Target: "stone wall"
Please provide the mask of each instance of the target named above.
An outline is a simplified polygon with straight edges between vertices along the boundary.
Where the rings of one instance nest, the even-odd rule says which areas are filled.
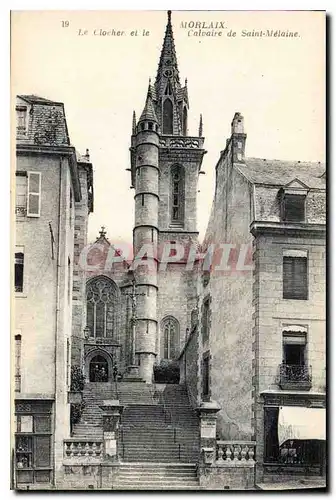
[[[199,467],[198,471],[200,483],[200,489],[211,491],[212,490],[254,490],[254,465],[252,466],[247,464],[244,466],[241,464],[234,464],[230,466],[226,465],[222,466],[214,464],[216,465]]]
[[[75,207],[74,236],[74,260],[73,283],[72,329],[72,338],[71,361],[72,365],[81,365],[83,360],[83,347],[82,342],[85,325],[85,270],[79,261],[81,253],[87,245],[88,217],[88,203],[87,180],[88,173],[84,167],[79,165],[78,170],[82,195],[82,201],[74,203]]]
[[[252,271],[249,257],[252,247],[252,238],[249,228],[252,217],[252,203],[251,186],[232,164],[230,147],[221,157],[216,169],[216,187],[211,216],[205,238],[205,244],[223,245],[231,245],[228,263],[224,262],[226,269],[220,269],[220,256],[215,258],[210,273],[210,280],[201,293],[201,303],[207,295],[211,300],[211,322],[209,339],[203,346],[203,353],[210,351],[210,398],[219,403],[222,409],[218,414],[217,427],[218,436],[222,439],[250,439],[252,435]]]

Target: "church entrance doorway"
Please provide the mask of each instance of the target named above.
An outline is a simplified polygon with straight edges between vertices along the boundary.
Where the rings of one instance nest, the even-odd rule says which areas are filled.
[[[89,370],[89,378],[90,382],[107,382],[108,380],[108,363],[105,357],[101,355],[97,355],[92,358],[92,359],[90,363]]]

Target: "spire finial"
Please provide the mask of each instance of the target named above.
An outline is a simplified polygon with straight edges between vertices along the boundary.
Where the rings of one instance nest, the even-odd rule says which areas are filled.
[[[132,133],[135,134],[136,130],[136,114],[134,110],[133,112],[132,127]]]
[[[151,82],[151,78],[149,78],[148,90],[147,94],[147,98],[153,99],[152,98],[152,93]]]
[[[168,19],[168,23],[171,23],[171,10],[169,10],[167,11]]]
[[[187,84],[188,82],[187,78],[185,78],[185,87],[187,87]]]
[[[203,133],[203,125],[202,114],[200,114],[199,130],[199,137],[202,137]]]
[[[99,232],[100,237],[105,237],[106,235],[105,226],[101,226],[101,230]]]

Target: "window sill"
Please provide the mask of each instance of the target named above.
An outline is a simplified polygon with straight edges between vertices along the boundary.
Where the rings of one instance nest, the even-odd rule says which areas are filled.
[[[279,387],[284,390],[295,390],[308,391],[310,390],[312,386],[311,382],[307,381],[296,381],[291,382],[287,381],[289,382],[283,382],[279,383]]]
[[[310,299],[307,297],[282,297],[284,301],[285,300],[295,300],[295,301],[299,300],[303,301],[307,301]]]
[[[15,292],[15,298],[27,298],[27,294],[23,292]]]

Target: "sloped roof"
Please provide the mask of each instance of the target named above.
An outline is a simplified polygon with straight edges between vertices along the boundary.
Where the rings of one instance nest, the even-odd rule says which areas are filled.
[[[141,115],[139,121],[150,120],[157,122],[158,122],[157,119],[153,104],[152,97],[152,90],[150,85],[149,84],[148,91],[145,106]]]
[[[325,174],[326,167],[324,163],[316,162],[287,161],[279,160],[273,160],[257,158],[245,158],[245,164],[241,164],[237,167],[251,183],[260,184],[266,184],[283,186],[289,183],[295,178],[307,185],[310,188],[325,189]]]
[[[34,95],[18,95],[18,97],[26,101],[31,104],[35,104],[52,105],[63,105],[63,103],[61,102],[54,101],[44,98]]]

